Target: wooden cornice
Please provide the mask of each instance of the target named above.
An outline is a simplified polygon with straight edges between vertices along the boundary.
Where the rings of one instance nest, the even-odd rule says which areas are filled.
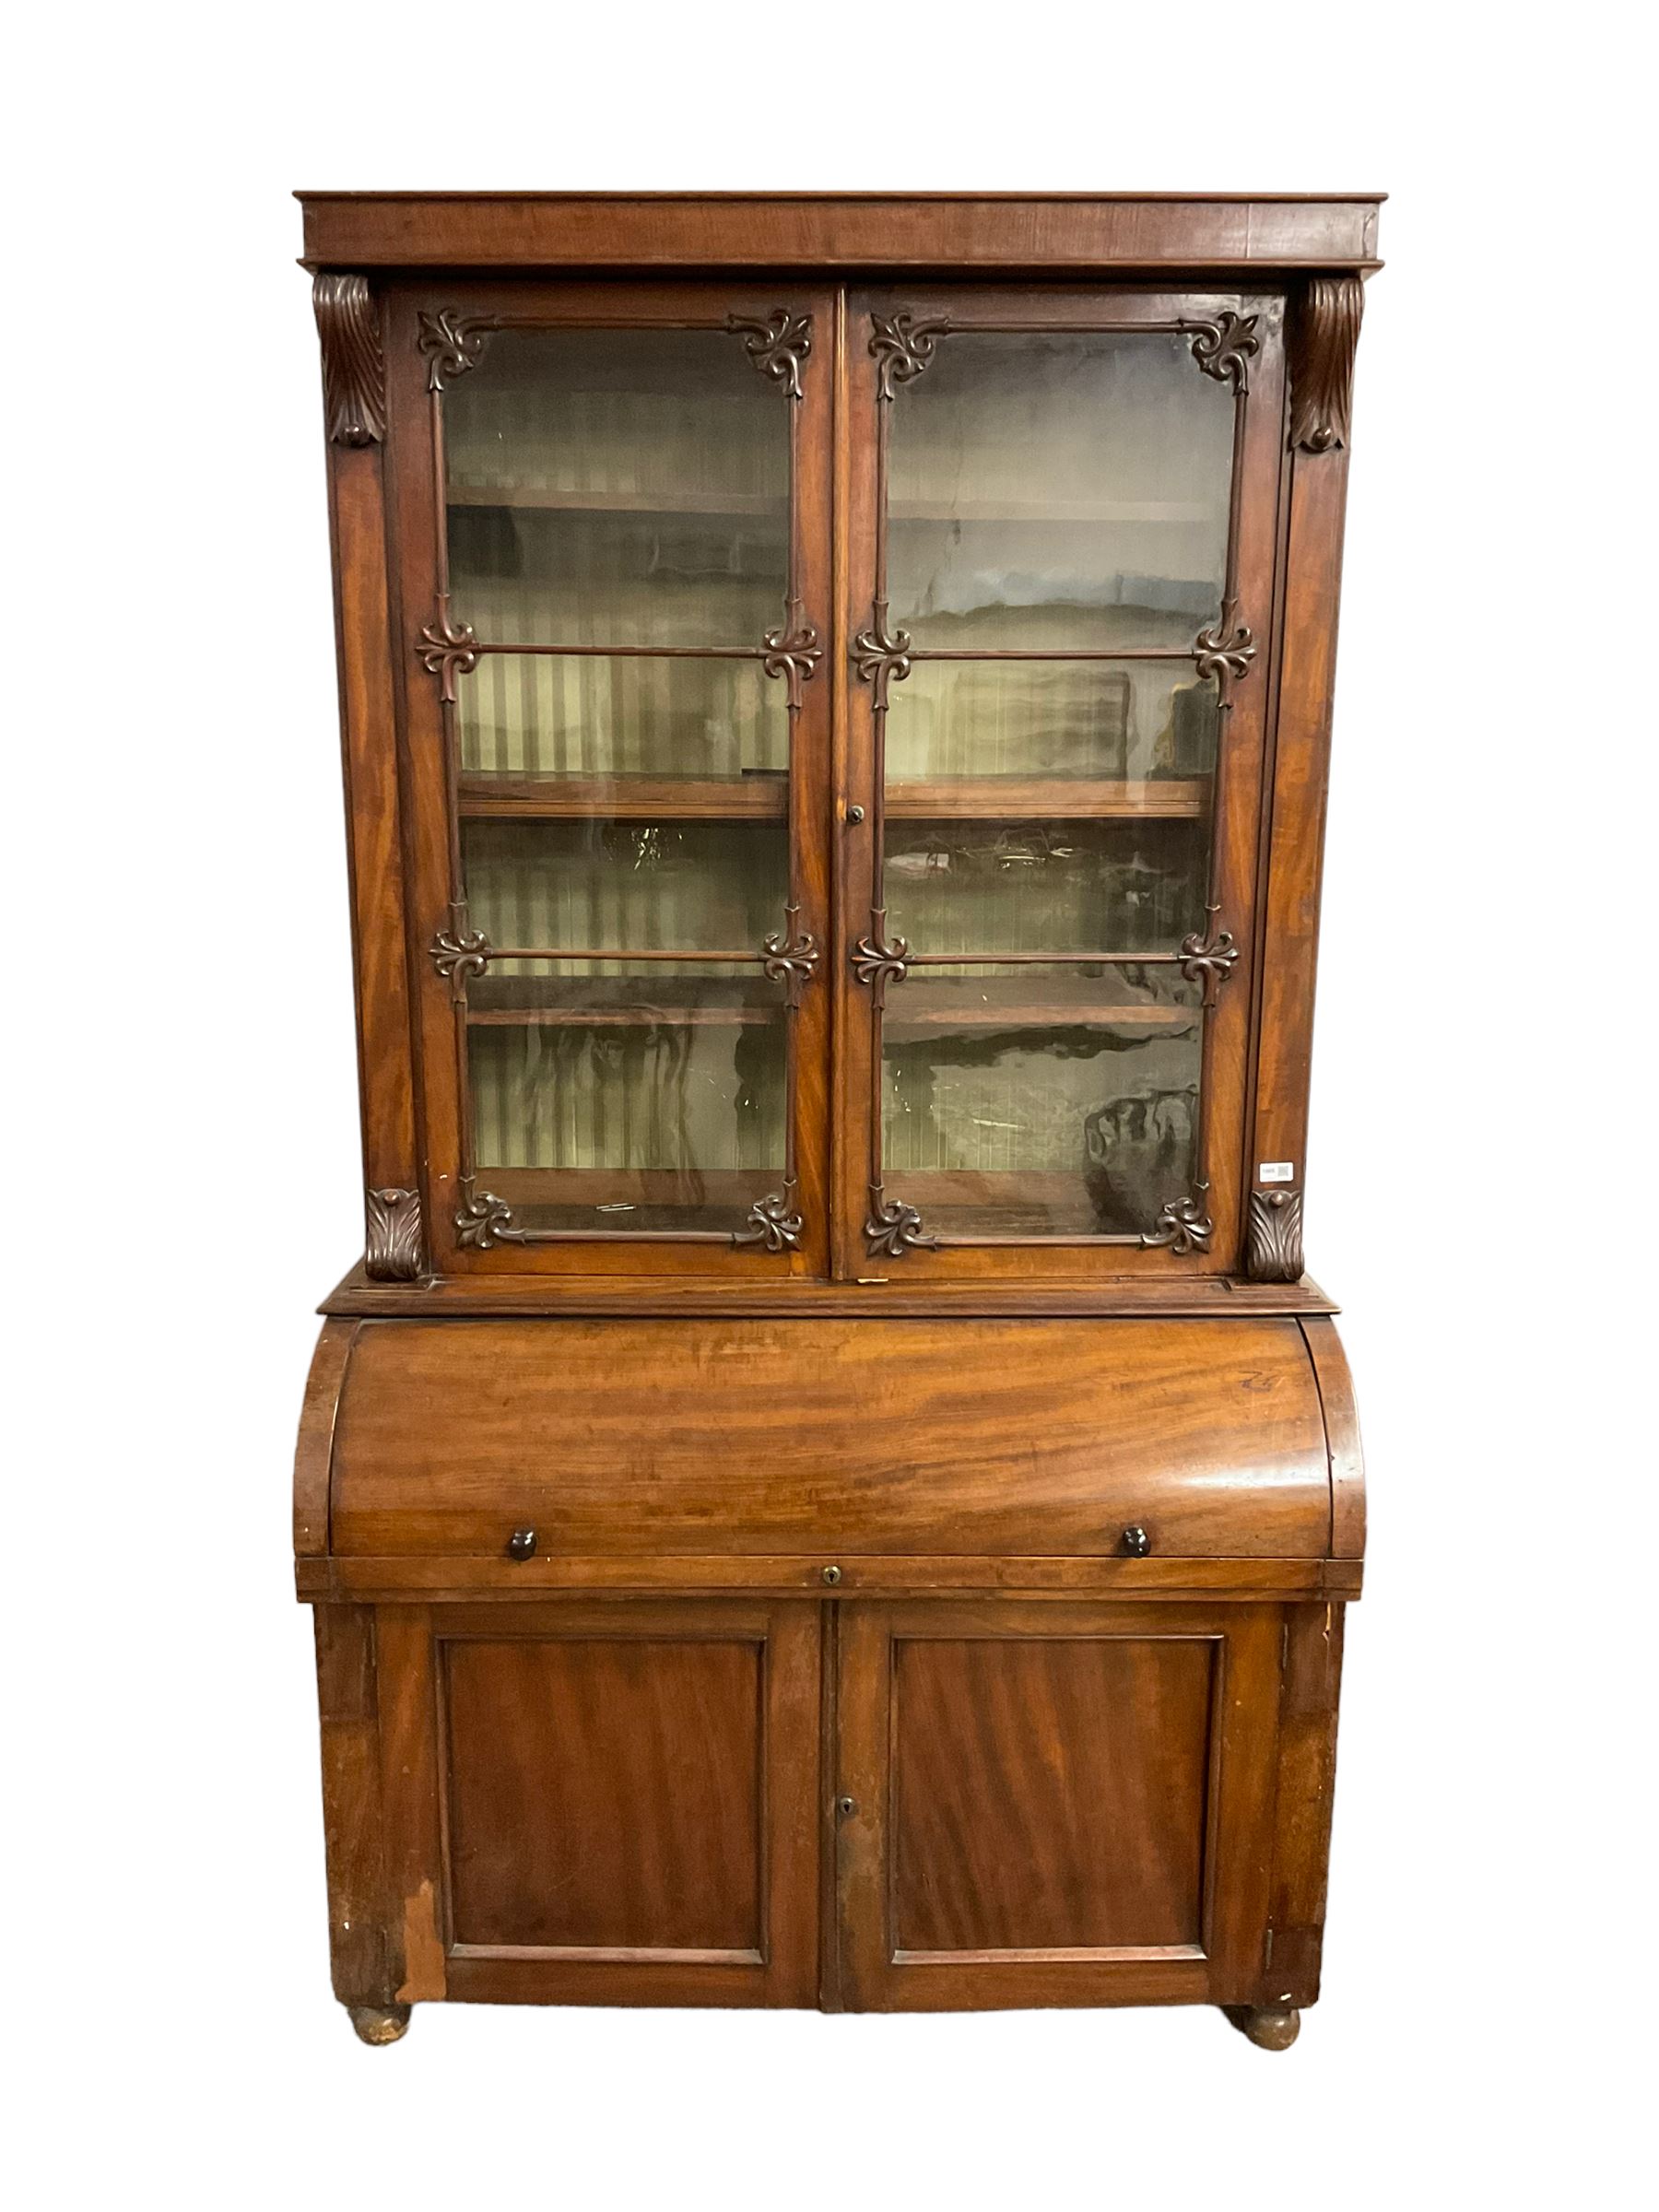
[[[864,276],[948,267],[956,274],[1098,275],[1103,272],[1261,276],[1277,271],[1362,272],[1375,268],[1379,194],[360,194],[301,191],[307,268],[383,272],[436,269],[606,272],[816,268]]]

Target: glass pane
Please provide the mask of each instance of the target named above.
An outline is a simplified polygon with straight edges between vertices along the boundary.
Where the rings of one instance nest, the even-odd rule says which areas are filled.
[[[1213,771],[1218,719],[1217,685],[1195,678],[1191,664],[1161,661],[1124,663],[991,662],[913,663],[910,676],[889,688],[886,746],[889,806],[906,784],[954,778],[1051,779],[1150,784],[1204,777]],[[1160,807],[1167,796],[1153,789],[1133,802]]]
[[[781,1186],[785,1158],[786,1018],[779,990],[758,973],[698,965],[618,973],[608,963],[518,963],[504,976],[492,968],[469,992],[468,1050],[477,1182],[511,1206],[515,1228],[535,1230],[730,1232],[741,1227],[749,1206]]]
[[[453,611],[487,642],[626,646],[755,645],[779,621],[786,590],[789,479],[786,413],[775,383],[759,374],[737,338],[719,331],[577,331],[493,335],[477,366],[453,382],[444,397]]]
[[[1165,1202],[1186,1195],[1194,1182],[1203,1031],[1198,992],[1171,967],[1082,972],[1067,969],[944,973],[915,971],[890,994],[884,1026],[883,1164],[887,1196],[918,1207],[926,1231],[948,1236],[1132,1235],[1153,1230]]]
[[[782,927],[787,881],[787,823],[581,819],[475,821],[465,824],[463,852],[470,924],[495,945],[568,949],[759,951],[767,935]],[[511,971],[516,963],[491,962],[490,976]],[[608,972],[629,973],[629,963],[609,963]]]
[[[889,935],[902,935],[913,950],[935,956],[948,953],[1170,951],[1204,924],[1204,859],[1208,824],[1177,818],[1145,824],[1071,819],[888,821],[886,839],[885,894]]]
[[[765,676],[758,661],[485,655],[458,687],[463,774],[515,779],[567,778],[608,782],[644,778],[719,781],[731,786],[717,797],[735,810],[786,811],[788,727],[785,685]],[[603,809],[603,795],[590,793],[588,802]]]
[[[1195,368],[1189,339],[1178,334],[951,334],[942,338],[924,374],[900,390],[891,408],[888,519],[889,594],[892,617],[922,647],[986,650],[1183,646],[1218,615],[1226,567],[1234,406],[1229,389]]]

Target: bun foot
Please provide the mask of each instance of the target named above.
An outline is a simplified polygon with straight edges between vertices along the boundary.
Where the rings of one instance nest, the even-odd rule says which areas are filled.
[[[356,2033],[367,2044],[378,2047],[394,2043],[405,2035],[409,2022],[411,2007],[402,2003],[382,2006],[350,2006],[347,2007]]]
[[[1289,2007],[1268,2007],[1247,2006],[1229,2006],[1221,2007],[1230,2022],[1254,2044],[1264,2049],[1277,2052],[1288,2049],[1297,2040],[1300,2023],[1300,2010]]]

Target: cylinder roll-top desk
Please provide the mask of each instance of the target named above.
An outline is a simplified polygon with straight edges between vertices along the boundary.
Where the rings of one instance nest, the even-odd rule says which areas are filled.
[[[1344,1607],[1361,1589],[1362,1479],[1353,1398],[1330,1302],[1302,1269],[1308,1068],[1351,380],[1378,196],[300,194],[321,345],[347,812],[364,1161],[365,1256],[325,1303],[296,1460],[297,1591],[315,1613],[334,1989],[367,2041],[395,2041],[422,2000],[905,2009],[1207,2003],[1268,2049],[1288,2045],[1319,1984]]]

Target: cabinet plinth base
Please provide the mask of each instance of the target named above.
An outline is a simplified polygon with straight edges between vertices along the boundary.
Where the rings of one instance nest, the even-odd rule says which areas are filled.
[[[1300,2013],[1297,2008],[1229,2006],[1222,2008],[1229,2020],[1254,2044],[1263,2049],[1277,2052],[1287,2050],[1297,2041],[1300,2025]]]
[[[347,2007],[355,2031],[362,2041],[372,2046],[387,2045],[401,2040],[407,2030],[412,2008],[407,2005],[393,2004],[384,2006],[350,2006]]]

